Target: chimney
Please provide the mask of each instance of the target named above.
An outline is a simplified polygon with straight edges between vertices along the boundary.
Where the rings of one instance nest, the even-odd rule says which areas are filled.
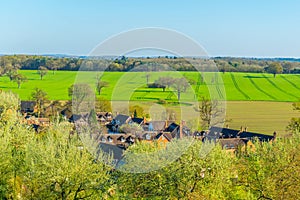
[[[277,136],[277,132],[275,131],[274,130],[273,136],[273,140],[275,140]]]
[[[229,129],[229,125],[227,123],[226,128]]]
[[[145,123],[147,122],[145,117],[143,117],[143,124],[147,124]]]
[[[247,126],[246,128],[245,126],[244,132],[247,132],[248,130]]]
[[[183,137],[183,129],[182,131],[183,125],[183,121],[181,119],[180,124],[180,133],[179,138],[182,139]]]
[[[240,127],[240,132],[244,131],[243,130],[243,126]]]
[[[168,120],[166,120],[165,123],[165,128],[168,128]]]

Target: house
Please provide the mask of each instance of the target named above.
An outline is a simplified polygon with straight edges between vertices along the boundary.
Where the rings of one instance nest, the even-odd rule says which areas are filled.
[[[111,122],[113,118],[113,117],[111,112],[98,112],[97,115],[97,121],[101,123],[99,124],[105,125]]]
[[[260,141],[268,142],[274,140],[276,137],[276,133],[275,131],[273,135],[267,135],[258,133],[250,132],[246,129],[248,128],[237,130],[227,128],[215,127],[211,127],[208,132],[207,134],[206,132],[205,138],[209,140],[227,139],[230,138],[241,138],[251,140],[253,141],[257,139]]]
[[[99,149],[101,149],[101,150],[109,155],[113,156],[113,158],[116,163],[123,157],[124,149],[121,148],[113,144],[105,143],[100,143],[99,145]]]
[[[131,118],[131,121],[128,123],[132,122],[130,123],[135,123],[139,125],[143,125],[145,123],[145,119],[143,118]]]
[[[34,112],[36,104],[36,102],[34,101],[21,101],[20,107],[20,111],[23,113],[30,113]]]
[[[134,135],[128,134],[105,134],[101,136],[100,137],[100,143],[104,143],[114,145],[125,150],[126,149],[131,145],[135,143],[136,137]]]
[[[164,132],[168,132],[171,133],[173,139],[174,138],[179,138],[189,136],[191,136],[190,129],[188,127],[184,126],[183,125],[181,129],[180,130],[180,125],[179,125],[175,123],[171,123],[164,131]]]
[[[120,127],[125,124],[130,124],[134,123],[140,125],[140,126],[144,124],[145,123],[145,119],[143,118],[131,118],[130,116],[121,114],[119,114],[113,119],[112,119],[110,123],[106,124],[107,129],[108,127],[109,132],[114,133],[119,133],[120,131]]]
[[[144,124],[143,127],[144,131],[154,131],[159,132],[163,131],[168,127],[166,126],[168,123],[168,121],[151,121],[149,122]]]
[[[50,124],[50,119],[48,118],[38,118],[37,121],[38,121],[38,125],[43,126],[49,126]]]
[[[155,136],[155,140],[159,143],[161,143],[165,144],[169,142],[173,139],[171,134],[169,133],[164,133],[162,132],[160,133]]]
[[[230,138],[236,138],[237,136],[240,132],[240,130],[236,130],[227,128],[215,127],[211,127],[206,135],[206,137],[211,138],[217,138],[215,139],[223,138],[221,139]]]

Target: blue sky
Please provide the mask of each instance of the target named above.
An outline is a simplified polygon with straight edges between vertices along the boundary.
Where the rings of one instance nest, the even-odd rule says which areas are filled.
[[[1,9],[0,16],[0,54],[17,54],[21,53],[36,54],[56,53],[61,54],[86,55],[99,43],[111,36],[130,29],[146,27],[158,27],[172,29],[188,35],[204,47],[211,56],[236,56],[259,57],[300,57],[300,0],[277,0],[253,0],[249,1],[237,0],[187,0],[183,1],[171,0],[143,0],[136,1],[130,0],[114,0],[110,1],[98,0],[25,0],[2,0],[0,4]]]

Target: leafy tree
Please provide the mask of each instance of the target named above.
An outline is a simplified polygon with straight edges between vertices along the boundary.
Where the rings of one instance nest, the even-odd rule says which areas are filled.
[[[41,80],[42,80],[44,76],[48,73],[48,69],[46,67],[42,66],[40,66],[38,70],[38,74],[40,75]]]
[[[293,117],[289,123],[288,127],[287,125],[287,130],[292,132],[293,133],[300,133],[300,117]],[[294,110],[296,110],[300,111],[300,103],[293,103]]]
[[[17,75],[17,73],[14,69],[10,68],[12,69],[8,69],[8,71],[6,73],[7,76],[9,77],[10,81],[13,81],[15,76]]]
[[[143,117],[144,115],[144,110],[141,106],[135,105],[134,106],[130,106],[129,108],[129,112],[131,116],[138,117]]]
[[[111,112],[112,110],[111,102],[102,97],[98,97],[96,100],[95,105],[96,111],[99,112]]]
[[[277,73],[278,74],[279,74],[283,72],[283,69],[281,64],[277,62],[272,62],[274,63],[269,64],[269,66],[264,69],[269,73],[272,73],[274,76],[275,79]]]
[[[299,183],[300,177],[299,173],[293,173],[299,169],[300,163],[299,145],[300,140],[299,135],[290,139],[279,139],[272,143],[263,142],[265,143],[257,142],[255,144],[255,152],[250,152],[241,157],[238,162],[242,165],[237,165],[238,171],[238,182],[243,188],[253,194],[253,198],[258,199],[296,199],[300,194],[300,190]]]
[[[175,80],[171,77],[160,77],[159,79],[155,81],[155,84],[159,86],[159,87],[163,89],[164,92],[165,90],[165,89],[171,86],[172,86],[172,83],[173,85]]]
[[[44,91],[38,88],[34,88],[36,89],[32,92],[31,96],[34,101],[35,99],[36,104],[38,117],[40,117],[42,113],[43,114],[45,106],[45,104],[48,100],[47,93]]]
[[[21,74],[16,74],[15,76],[14,74],[13,81],[17,83],[18,87],[18,90],[21,86],[21,84],[27,81],[27,77]]]
[[[177,93],[177,97],[178,101],[179,102],[181,98],[181,94],[182,92],[186,92],[186,91],[189,86],[189,84],[185,78],[176,78],[178,79],[174,79],[174,81],[172,85],[173,88],[175,89]]]
[[[101,94],[101,90],[105,87],[108,87],[109,85],[109,83],[105,81],[101,81],[99,78],[96,85],[96,89],[98,93],[99,96]]]

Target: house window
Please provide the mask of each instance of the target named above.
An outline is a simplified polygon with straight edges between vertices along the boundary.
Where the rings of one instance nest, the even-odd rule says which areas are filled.
[[[109,142],[113,142],[113,140],[110,136],[107,138]]]
[[[151,139],[151,135],[150,134],[146,134],[146,140],[150,140]]]
[[[123,137],[121,137],[120,140],[121,142],[125,142],[125,138]]]

